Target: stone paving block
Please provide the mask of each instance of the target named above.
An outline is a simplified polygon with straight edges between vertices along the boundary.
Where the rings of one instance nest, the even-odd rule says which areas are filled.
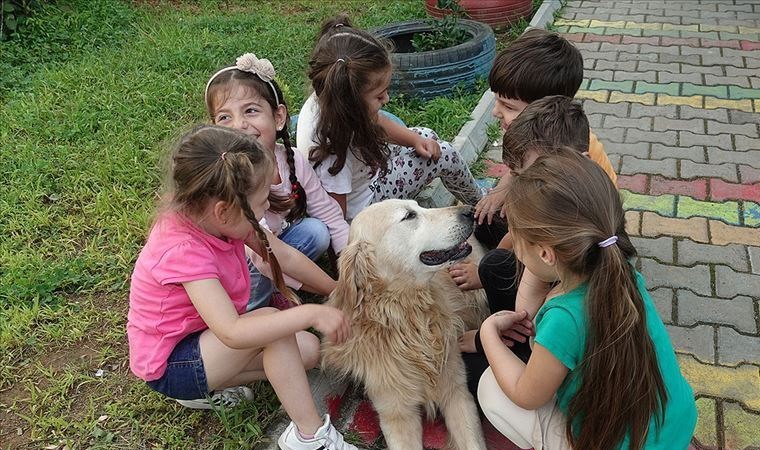
[[[634,129],[629,129],[625,138],[625,142],[633,143],[638,142],[650,142],[654,143],[658,142],[667,145],[676,145],[677,141],[677,134],[675,131],[653,132]]]
[[[605,116],[601,114],[587,114],[587,118],[588,120],[589,126],[592,130],[594,129],[601,128],[604,120]]]
[[[579,43],[574,43],[575,47],[579,49],[584,55],[587,53],[595,52],[599,51],[601,44],[600,42],[583,42]]]
[[[609,43],[617,43],[621,42],[621,36],[617,36],[613,35],[611,36],[607,36],[600,34],[591,33],[587,33],[584,38],[583,42],[598,42],[602,43],[606,42]]]
[[[651,297],[659,316],[664,323],[668,324],[672,324],[672,316],[673,298],[674,294],[672,289],[666,288],[657,288],[659,289],[649,290],[650,297]]]
[[[640,159],[648,159],[650,144],[646,142],[640,142],[638,143],[610,143],[609,145],[605,145],[605,151],[607,152],[608,156],[613,154],[634,156]],[[655,145],[661,145],[660,143]]]
[[[664,93],[673,96],[679,95],[680,89],[680,83],[672,83],[664,84],[650,83],[643,81],[636,82],[635,93]]]
[[[672,96],[665,94],[657,94],[657,105],[684,105],[693,107],[698,108],[702,107],[704,100],[703,96],[692,96],[688,97],[680,96]]]
[[[649,177],[645,174],[639,174],[635,175],[618,175],[617,182],[618,188],[637,193],[647,193],[648,189],[648,179]]]
[[[681,73],[681,69],[678,63],[673,63],[665,64],[661,63],[646,61],[640,61],[638,65],[638,70],[643,71],[667,72],[676,73]],[[684,71],[685,74],[688,71]]]
[[[719,32],[701,32],[685,31],[681,31],[680,36],[684,38],[693,37],[704,39],[718,40],[722,38],[720,38]]]
[[[608,91],[598,90],[600,91],[586,90],[579,90],[576,94],[575,99],[589,99],[594,100],[598,102],[607,102],[610,94]]]
[[[720,203],[695,200],[690,197],[684,196],[679,196],[677,202],[677,217],[685,218],[694,217],[706,217],[712,219],[718,219],[730,224],[736,225],[740,225],[739,216],[739,206],[737,202],[724,202]]]
[[[749,256],[751,271],[754,274],[760,274],[760,247],[747,246],[747,249]]]
[[[699,95],[706,96],[711,96],[721,98],[728,98],[728,87],[724,85],[711,86],[697,85],[690,83],[683,83],[681,87],[682,89],[681,93],[685,96]]]
[[[607,81],[596,79],[592,79],[590,85],[589,90],[604,90],[626,92],[632,92],[633,88],[633,81]]]
[[[733,86],[738,86],[748,88],[752,87],[748,77],[740,76],[730,77],[722,76],[718,76],[710,74],[705,74],[704,76],[706,85],[724,85],[728,86],[729,94]],[[699,85],[699,82],[695,83]]]
[[[737,295],[759,296],[760,291],[760,275],[748,273],[740,273],[735,271],[729,267],[721,265],[715,266],[716,288],[716,292],[718,296],[726,298],[731,298]]]
[[[700,39],[701,46],[706,47],[720,47],[725,48],[725,47],[738,49],[742,47],[738,40],[718,40],[704,39]]]
[[[680,54],[685,55],[714,56],[713,55],[719,56],[721,53],[720,48],[714,48],[694,46],[687,46],[679,46]],[[698,39],[694,38],[688,38],[691,40],[698,41]]]
[[[721,108],[732,109],[736,109],[749,112],[753,112],[753,108],[751,100],[732,100],[720,99],[712,97],[706,97],[704,107],[708,109]]]
[[[703,56],[700,62],[706,66],[728,66],[737,64],[736,58],[731,57],[727,57],[716,55],[712,55],[708,56]],[[689,64],[699,64],[699,62],[695,63],[689,62]]]
[[[735,58],[735,59],[739,60],[744,57],[749,58],[759,58],[756,52],[744,50],[740,50],[727,48],[722,51],[723,56]]]
[[[699,264],[692,267],[684,267],[661,264],[652,259],[646,258],[641,258],[642,266],[642,273],[648,281],[648,288],[666,287],[680,289],[690,289],[698,294],[707,296],[711,295],[710,270],[707,265]]]
[[[620,127],[625,128],[634,128],[646,131],[652,131],[652,118],[648,117],[636,118],[623,118],[612,116],[606,116],[604,120],[604,128],[616,128]]]
[[[740,401],[755,412],[760,412],[760,377],[757,366],[744,364],[734,368],[701,363],[693,357],[688,355],[677,355],[679,365],[684,376],[689,382],[696,396],[707,396],[731,399]]]
[[[641,235],[641,213],[637,211],[625,211],[625,226],[627,233],[631,236],[636,236]]]
[[[604,144],[607,145],[607,143],[611,142],[615,143],[623,141],[623,137],[627,129],[621,128],[609,128],[605,127],[592,130]]]
[[[661,54],[659,57],[659,62],[664,63],[674,63],[672,62],[687,64],[693,64],[697,65],[701,63],[700,59],[701,57],[697,55],[679,55]]]
[[[671,217],[674,215],[675,207],[675,197],[671,195],[666,195],[654,196],[642,194],[621,190],[621,195],[623,199],[623,205],[626,210],[631,210],[652,211],[664,216]]]
[[[718,363],[724,365],[738,365],[744,363],[758,363],[757,359],[760,354],[760,336],[749,336],[741,334],[731,328],[725,327],[718,327]]]
[[[737,200],[749,200],[743,204],[746,211],[748,204],[755,202],[760,203],[760,183],[752,184],[727,183],[719,179],[710,179],[710,196],[712,200],[721,201],[728,199]]]
[[[595,113],[620,117],[627,117],[628,105],[624,104],[611,104],[587,99],[583,101],[583,108],[586,114],[595,114]]]
[[[659,106],[655,106],[643,105],[635,103],[631,105],[629,117],[635,118],[642,117],[655,117],[678,118],[678,111],[677,106],[673,105]]]
[[[592,70],[584,70],[584,78],[589,79],[589,84],[588,89],[593,90],[599,90],[594,88],[599,84],[594,85],[594,81],[598,80],[609,81],[611,82],[613,80],[614,72],[611,70],[602,71]]]
[[[700,42],[698,38],[680,38],[662,37],[659,45],[666,46],[679,46],[700,47]],[[681,51],[682,55],[684,53],[684,49],[682,47]],[[658,45],[656,43],[653,45]]]
[[[708,225],[707,219],[700,217],[696,217],[688,219],[672,218],[660,216],[652,212],[642,212],[641,235],[648,237],[656,237],[661,235],[687,237],[695,241],[706,243],[709,242]],[[723,224],[721,221],[717,223]]]
[[[647,30],[638,29],[610,28],[605,29],[605,34],[627,35],[630,36],[643,36],[643,32]],[[625,55],[632,57],[642,57],[643,55],[634,54],[630,53],[621,53],[621,59]],[[655,60],[654,58],[650,60]]]
[[[723,245],[733,243],[742,244],[752,246],[760,246],[760,229],[754,228],[741,227],[729,225],[721,221],[715,220],[709,220],[709,227],[711,239],[710,242],[717,245]]]
[[[700,398],[696,400],[697,414],[697,423],[694,436],[701,445],[706,446],[712,446],[717,447],[717,436],[716,404],[715,400],[707,398]]]
[[[691,119],[696,118],[709,119],[724,122],[729,122],[729,110],[725,109],[709,109],[709,110],[687,106],[681,106],[680,111],[679,118],[684,119]]]
[[[754,305],[752,297],[738,296],[731,299],[723,299],[710,296],[699,296],[686,289],[678,289],[676,294],[679,325],[690,326],[699,323],[715,324],[734,327],[745,333],[753,334],[757,332],[757,326],[754,317]]]
[[[701,83],[702,81],[703,74],[697,73],[679,73],[661,72],[657,72],[657,82],[663,84],[674,82],[679,83],[684,82],[697,83]]]
[[[662,117],[654,117],[654,131],[681,130],[686,130],[698,133],[703,133],[705,129],[705,119],[670,119]],[[681,145],[689,145],[682,142]]]
[[[730,117],[730,123],[737,124],[749,124],[753,123],[759,125],[760,125],[760,114],[744,112],[745,111],[731,110],[727,110]],[[712,111],[718,111],[717,109]]]
[[[651,176],[649,194],[654,195],[670,194],[683,195],[702,200],[706,199],[707,195],[707,179],[684,180],[664,178],[660,176]]]
[[[638,251],[639,256],[654,258],[663,263],[672,264],[674,260],[673,241],[672,237],[663,236],[665,237],[654,238],[634,237],[630,239]]]
[[[619,44],[605,43],[601,43],[599,50],[601,51],[622,52],[635,53],[639,53],[639,44]]]
[[[724,402],[723,405],[724,440],[726,449],[739,449],[744,450],[757,449],[760,442],[760,416],[755,412],[749,413],[737,403],[728,402]]]
[[[760,181],[760,169],[751,166],[745,165],[738,165],[739,173],[741,178],[741,182],[745,184],[749,184],[754,183]]]
[[[609,103],[628,102],[632,102],[639,103],[647,105],[653,105],[655,102],[655,98],[654,94],[649,93],[645,94],[636,94],[617,92],[611,92],[609,98]]]
[[[679,69],[680,73],[698,73],[720,75],[724,75],[723,68],[718,66],[706,66],[688,65],[684,64]]]
[[[677,243],[678,264],[688,266],[698,263],[723,264],[731,267],[735,270],[741,272],[749,272],[749,264],[746,251],[744,246],[737,244],[733,244],[721,246],[699,243],[684,239]]]
[[[760,150],[760,139],[747,137],[748,136],[737,135],[735,139],[736,143],[736,149],[740,151],[749,150]]]
[[[679,139],[680,145],[684,146],[703,145],[707,144],[726,150],[733,150],[734,146],[733,147],[732,136],[729,134],[723,134],[705,135],[703,132],[695,133],[688,131],[679,131]],[[713,132],[718,130],[714,127]]]
[[[597,70],[609,70],[622,71],[630,73],[635,72],[637,67],[638,61],[631,61],[619,62],[603,60],[597,60],[594,68]]]
[[[666,146],[658,143],[652,144],[651,159],[677,158],[678,159],[688,159],[695,162],[706,162],[705,152],[704,147],[699,146],[685,147]]]
[[[735,164],[704,164],[686,160],[682,160],[680,167],[680,174],[683,178],[706,177],[718,177],[727,181],[738,182],[738,178]]]
[[[691,354],[700,361],[707,363],[711,363],[715,361],[714,335],[714,330],[712,326],[704,325],[698,325],[692,328],[681,327],[670,325],[666,325],[667,332],[670,336],[671,341],[676,352],[684,354]]]
[[[745,201],[743,204],[744,208],[744,225],[748,227],[760,227],[760,204],[752,202]]]
[[[635,36],[623,36],[621,42],[623,44],[641,44],[656,45],[654,46],[660,45],[660,37],[658,36],[643,37]],[[656,24],[647,24],[650,25],[658,25]]]
[[[731,151],[709,147],[708,148],[708,160],[712,163],[723,163],[728,162],[752,165],[760,165],[760,150],[744,150],[737,145],[737,151]]]
[[[651,82],[653,83],[657,81],[657,74],[653,72],[628,72],[619,70],[614,72],[614,76],[613,77],[614,81],[628,81],[626,80]]]
[[[645,159],[641,159],[627,155],[622,157],[622,164],[620,172],[622,174],[630,175],[642,173],[655,174],[661,175],[672,178],[676,178],[677,172],[676,159],[649,160]]]
[[[716,134],[725,133],[741,135],[737,137],[737,147],[741,141],[741,143],[747,143],[749,147],[760,149],[760,139],[756,139],[758,136],[758,129],[757,125],[752,123],[744,124],[730,124],[709,120],[707,122],[707,128],[708,134]]]

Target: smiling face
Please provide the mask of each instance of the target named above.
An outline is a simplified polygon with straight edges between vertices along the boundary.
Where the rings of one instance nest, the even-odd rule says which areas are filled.
[[[376,120],[377,115],[382,107],[388,103],[389,99],[388,86],[389,88],[392,72],[392,68],[389,66],[384,70],[370,76],[368,84],[369,88],[361,95],[367,108],[368,114],[373,120]]]
[[[527,103],[521,100],[505,97],[499,94],[495,94],[496,98],[495,104],[491,114],[499,120],[502,130],[506,130],[514,119],[529,105]]]
[[[286,119],[285,107],[281,105],[274,111],[269,103],[251,87],[246,86],[232,81],[229,92],[214,109],[213,120],[216,125],[237,129],[248,135],[253,136],[268,150],[274,150],[277,131],[283,126]]]
[[[349,242],[365,241],[373,245],[377,261],[377,270],[381,272],[389,279],[402,273],[420,280],[428,280],[440,269],[466,257],[473,250],[465,240],[472,234],[474,223],[472,207],[458,207],[427,209],[410,200],[387,200],[371,205],[356,216],[351,225]]]

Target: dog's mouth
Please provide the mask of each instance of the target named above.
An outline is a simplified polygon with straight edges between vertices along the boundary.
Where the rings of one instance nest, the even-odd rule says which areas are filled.
[[[420,253],[419,258],[422,263],[429,266],[433,266],[442,264],[446,262],[462,259],[468,256],[472,252],[472,248],[467,241],[462,241],[462,242],[450,248],[441,250],[431,250]]]

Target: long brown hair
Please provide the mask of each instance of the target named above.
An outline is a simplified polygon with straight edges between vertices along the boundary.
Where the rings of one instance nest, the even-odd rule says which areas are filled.
[[[652,341],[647,331],[645,305],[637,287],[634,269],[628,260],[637,254],[625,230],[624,212],[619,194],[605,172],[596,164],[575,151],[559,150],[553,155],[540,157],[524,171],[517,171],[507,193],[508,202],[507,219],[515,238],[549,246],[554,250],[558,263],[560,280],[571,275],[588,280],[588,289],[585,304],[589,326],[584,355],[579,365],[581,375],[580,387],[570,402],[566,432],[573,448],[587,450],[607,450],[615,448],[630,431],[630,449],[641,449],[647,437],[651,418],[655,414],[657,427],[662,423],[667,396]],[[617,236],[617,243],[607,247],[597,245],[612,236]]]
[[[366,89],[371,89],[370,76],[391,68],[387,44],[365,31],[354,28],[347,16],[342,15],[326,21],[322,26],[319,38],[310,58],[308,75],[318,99],[319,117],[316,129],[317,146],[310,151],[310,160],[318,165],[331,155],[336,155],[336,160],[327,172],[335,176],[344,167],[348,151],[353,151],[356,157],[376,172],[385,172],[390,155],[385,139],[385,133],[371,117],[362,96]]]
[[[172,155],[171,166],[170,207],[191,217],[199,215],[210,199],[218,199],[227,203],[233,208],[239,208],[252,225],[262,247],[259,252],[272,268],[275,285],[280,292],[292,301],[297,302],[297,297],[284,283],[282,272],[276,257],[272,252],[268,240],[248,202],[248,196],[270,183],[273,166],[273,159],[267,151],[263,150],[255,139],[233,129],[210,125],[202,125],[195,128],[181,138]]]
[[[263,81],[255,74],[235,69],[231,69],[217,75],[209,85],[206,96],[206,108],[211,120],[215,122],[216,111],[235,88],[246,89],[264,99],[270,106],[274,113],[278,107],[276,98],[279,99],[279,103],[285,106],[286,113],[284,127],[276,132],[276,138],[281,140],[286,151],[286,157],[289,170],[289,181],[291,185],[291,198],[284,198],[270,193],[270,209],[275,212],[282,213],[287,211],[286,220],[292,222],[304,217],[306,213],[307,198],[306,193],[296,175],[293,149],[288,128],[290,121],[288,109],[282,92],[277,82],[273,79],[270,84]]]

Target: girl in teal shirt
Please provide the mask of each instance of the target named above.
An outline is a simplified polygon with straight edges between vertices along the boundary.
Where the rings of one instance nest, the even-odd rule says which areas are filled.
[[[544,282],[555,284],[535,318],[535,337],[532,355],[526,365],[503,344],[516,332],[532,331],[533,325],[525,312],[500,311],[484,321],[479,334],[490,365],[479,382],[478,400],[490,422],[519,447],[536,449],[631,450],[648,449],[676,450],[688,448],[696,423],[696,408],[692,390],[680,371],[670,340],[645,288],[643,278],[628,261],[637,254],[627,234],[620,196],[607,175],[595,163],[575,152],[560,152],[555,155],[538,158],[534,164],[515,176],[507,194],[507,216],[518,260]]]

